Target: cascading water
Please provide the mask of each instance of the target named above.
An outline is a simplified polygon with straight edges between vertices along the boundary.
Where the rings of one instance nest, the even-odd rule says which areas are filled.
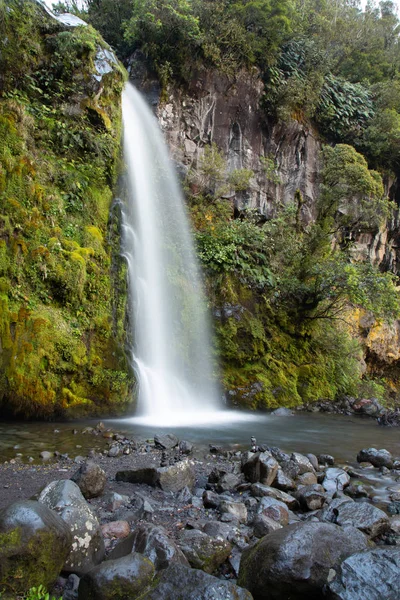
[[[123,252],[128,264],[130,297],[134,319],[134,340],[132,358],[139,385],[137,422],[163,426],[198,424],[226,419],[226,411],[220,411],[219,392],[212,373],[209,327],[202,288],[180,187],[156,119],[140,95],[131,84],[127,84],[123,97],[124,150],[127,167],[129,199],[123,215]]]

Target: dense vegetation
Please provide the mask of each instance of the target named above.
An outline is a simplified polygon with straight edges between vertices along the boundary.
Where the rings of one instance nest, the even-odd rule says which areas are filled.
[[[34,3],[20,0],[9,0],[0,4],[1,45],[0,64],[0,403],[4,412],[20,413],[26,417],[50,417],[56,414],[73,415],[120,409],[129,401],[130,382],[124,352],[124,276],[118,264],[118,219],[109,228],[109,214],[120,149],[120,97],[125,73],[117,63],[110,65],[100,84],[95,62],[107,46],[91,26],[66,30]],[[123,292],[119,295],[112,293],[114,289]]]
[[[214,69],[233,79],[240,70],[256,71],[264,84],[262,106],[266,122],[298,120],[311,126],[324,143],[320,195],[314,222],[306,225],[300,217],[303,199],[298,190],[289,206],[276,207],[275,217],[267,221],[256,211],[243,211],[237,218],[225,196],[245,192],[254,173],[245,169],[228,173],[223,153],[211,142],[188,175],[185,188],[215,322],[218,355],[222,362],[224,383],[233,401],[254,408],[336,397],[340,393],[383,395],[382,384],[362,379],[361,346],[350,326],[353,307],[371,311],[376,319],[395,319],[400,313],[395,277],[368,264],[354,260],[353,231],[377,231],[390,217],[395,208],[385,195],[382,176],[398,176],[400,156],[400,66],[399,23],[393,2],[368,3],[362,12],[356,0],[90,0],[56,2],[56,11],[73,11],[97,28],[123,61],[138,49],[165,89],[189,85],[193,72]],[[32,21],[34,9],[27,3],[9,0],[10,13],[0,0],[0,18],[12,42],[1,55],[1,113],[6,142],[1,174],[3,222],[0,249],[2,275],[3,329],[4,399],[30,413],[52,414],[54,407],[86,406],[92,411],[98,398],[114,406],[126,399],[130,381],[122,351],[124,302],[110,297],[110,248],[105,244],[108,212],[118,150],[118,97],[122,79],[118,69],[109,74],[106,89],[98,100],[81,71],[93,66],[93,56],[101,40],[90,27],[63,33],[47,21],[39,26]],[[265,178],[280,183],[273,158],[263,157]],[[19,367],[11,360],[17,348]]]

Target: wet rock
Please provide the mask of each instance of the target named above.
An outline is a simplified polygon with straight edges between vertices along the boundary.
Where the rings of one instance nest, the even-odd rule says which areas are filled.
[[[354,484],[350,484],[346,489],[346,495],[352,498],[367,498],[369,494],[367,490],[362,483],[354,483]]]
[[[325,472],[325,476],[322,485],[325,490],[329,492],[334,492],[341,491],[348,486],[350,482],[350,478],[348,474],[343,469],[337,468],[328,468]]]
[[[362,414],[370,416],[377,416],[381,414],[384,410],[377,399],[373,398],[368,399],[362,399],[352,404],[352,409],[357,413]]]
[[[265,485],[271,485],[275,478],[278,471],[279,465],[276,459],[268,452],[257,453],[247,452],[242,455],[241,469],[247,481],[251,483],[261,482]]]
[[[219,537],[226,540],[231,541],[238,535],[239,530],[231,525],[217,521],[210,521],[203,524],[202,530],[207,534],[212,537]]]
[[[326,506],[321,510],[319,511],[318,516],[319,520],[327,522],[336,523],[337,508],[343,504],[347,502],[353,502],[353,500],[346,496],[340,496],[342,497],[335,498]]]
[[[315,471],[318,471],[319,469],[319,465],[317,457],[313,454],[311,453],[309,453],[305,455],[308,459],[312,465]]]
[[[102,525],[101,527],[102,533],[104,538],[109,539],[115,538],[120,539],[127,537],[131,533],[130,527],[128,522],[120,520],[121,521],[113,521]]]
[[[345,502],[335,509],[336,516],[335,521],[338,525],[355,527],[373,538],[389,530],[390,526],[389,522],[389,518],[386,513],[371,504],[364,502]]]
[[[178,438],[172,434],[156,434],[154,437],[154,442],[156,447],[161,449],[170,450],[178,446],[179,442]]]
[[[322,597],[322,591],[331,569],[337,569],[341,562],[350,555],[368,549],[365,537],[355,529],[343,529],[335,525],[315,522],[293,524],[273,532],[264,537],[254,546],[250,547],[243,552],[239,573],[238,584],[250,590],[256,600],[281,600],[286,597],[292,600],[308,600]]]
[[[119,558],[133,552],[138,552],[148,558],[154,565],[157,571],[167,568],[171,563],[178,563],[188,565],[188,561],[182,552],[175,543],[175,542],[168,537],[167,533],[163,527],[150,524],[140,524],[134,532],[116,546],[110,554],[108,558],[113,559]]]
[[[216,485],[216,491],[219,493],[223,493],[228,491],[233,490],[242,482],[239,477],[233,473],[225,473],[219,480]]]
[[[279,467],[276,477],[274,481],[274,487],[285,492],[296,490],[297,486],[295,482],[289,476],[285,474],[281,467],[280,469]]]
[[[213,492],[209,490],[205,490],[202,497],[204,506],[206,508],[210,508],[215,509],[219,507],[221,500],[220,496],[214,492]]]
[[[325,491],[323,487],[317,484],[318,485],[311,485],[300,488],[298,490],[295,494],[298,501],[303,510],[312,511],[318,510],[322,508],[326,501],[326,496]]]
[[[40,453],[40,457],[45,461],[52,460],[50,459],[54,458],[54,453],[52,452],[47,451],[43,451]]]
[[[262,514],[271,519],[274,520],[283,526],[287,525],[289,522],[289,511],[286,505],[282,502],[271,497],[263,497],[260,502],[257,510],[258,514]]]
[[[265,515],[266,514],[260,513],[262,514],[257,514],[253,521],[252,525],[254,534],[256,538],[261,538],[278,529],[282,528],[282,525],[277,521]]]
[[[10,505],[0,511],[0,590],[7,589],[23,593],[31,587],[42,585],[49,587],[54,583],[62,568],[70,552],[72,538],[69,528],[62,519],[46,506],[34,501],[21,501]]]
[[[297,499],[290,495],[280,490],[267,486],[260,484],[253,484],[251,487],[251,494],[256,497],[271,497],[281,501],[288,506],[291,510],[298,508],[298,503]]]
[[[399,515],[395,515],[390,518],[390,530],[396,535],[400,535],[400,517]]]
[[[333,600],[395,600],[399,598],[400,568],[400,547],[386,547],[373,549],[366,552],[354,554],[345,560],[339,568],[335,578],[329,582],[328,587],[330,593],[329,597]]]
[[[145,557],[137,553],[133,553],[125,557],[115,560],[110,560],[102,563],[83,576],[80,582],[78,600],[111,600],[127,598],[134,600],[143,594],[151,585],[154,575],[154,565]]]
[[[216,571],[219,566],[227,559],[232,549],[231,544],[224,539],[212,537],[201,531],[193,529],[180,532],[178,540],[178,545],[188,560],[190,565],[194,568],[199,569],[211,574]]]
[[[104,497],[105,505],[107,510],[113,512],[125,505],[127,505],[130,501],[129,496],[119,494],[115,492],[111,492]]]
[[[194,447],[192,443],[189,442],[184,440],[181,440],[179,443],[179,449],[182,454],[187,455],[191,454],[193,450]]]
[[[390,469],[393,467],[393,458],[390,452],[384,449],[378,450],[374,448],[370,448],[368,449],[364,449],[359,452],[357,456],[357,460],[359,463],[364,462],[368,462],[375,467],[386,467]]]
[[[71,478],[78,486],[86,499],[94,498],[100,496],[104,491],[106,483],[106,475],[103,469],[97,464],[92,461],[86,461],[80,468]]]
[[[287,408],[282,407],[277,409],[276,409],[271,412],[271,416],[293,416],[294,414],[292,410]]]
[[[178,492],[187,487],[192,490],[195,484],[195,473],[192,464],[187,460],[182,460],[174,465],[165,467],[156,467],[153,465],[146,467],[116,472],[116,481],[121,481],[133,483],[144,483],[154,487],[158,486],[165,491],[170,492]]]
[[[141,600],[179,600],[183,599],[200,600],[252,600],[251,594],[246,590],[228,581],[221,580],[200,570],[194,569],[180,565],[172,565],[160,574],[157,586],[141,598]]]
[[[231,501],[223,500],[219,507],[221,514],[227,513],[227,514],[231,515],[241,523],[245,523],[247,520],[247,509],[244,503],[237,502]]]
[[[119,444],[113,444],[110,448],[107,454],[108,457],[112,457],[113,458],[118,457],[121,453],[121,448]]]
[[[54,481],[45,487],[39,496],[39,501],[59,514],[69,527],[72,534],[72,545],[70,553],[62,569],[67,572],[73,572],[79,575],[85,573],[102,561],[105,553],[104,543],[99,523],[91,509],[85,500],[78,486],[70,480]]]
[[[303,486],[314,485],[318,483],[317,477],[314,473],[308,472],[309,473],[304,473],[298,476],[296,482],[299,486]]]
[[[317,457],[318,459],[318,463],[321,465],[328,465],[330,466],[334,465],[334,457],[330,455],[326,454],[321,454]]]
[[[66,582],[62,597],[62,600],[78,600],[78,591],[80,580],[78,576],[74,574],[70,574]]]
[[[314,472],[314,470],[313,466],[310,461],[307,457],[299,453],[294,452],[296,453],[292,453],[290,458],[293,463],[298,467],[299,471],[299,475],[301,475],[305,473]]]
[[[400,514],[400,501],[394,501],[396,502],[392,502],[387,506],[387,510],[390,515],[395,515]]]

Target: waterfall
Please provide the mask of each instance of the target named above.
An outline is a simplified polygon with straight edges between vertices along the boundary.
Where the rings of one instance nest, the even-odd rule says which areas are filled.
[[[157,121],[138,91],[129,82],[123,94],[124,155],[127,168],[128,200],[123,211],[123,252],[128,264],[129,294],[133,318],[134,340],[132,347],[132,360],[139,387],[136,421],[161,426],[212,422],[220,407],[218,387],[212,377],[210,330],[199,270],[196,260],[182,193]]]

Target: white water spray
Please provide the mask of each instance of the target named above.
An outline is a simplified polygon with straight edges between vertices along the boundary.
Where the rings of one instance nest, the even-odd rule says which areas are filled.
[[[227,411],[220,411],[219,390],[212,376],[211,350],[209,327],[202,288],[180,187],[156,119],[140,95],[129,83],[123,94],[124,150],[128,176],[128,202],[123,215],[123,246],[129,273],[129,289],[134,321],[134,343],[132,352],[133,362],[139,385],[137,422],[158,426],[197,425],[232,420],[233,412],[227,419]]]

